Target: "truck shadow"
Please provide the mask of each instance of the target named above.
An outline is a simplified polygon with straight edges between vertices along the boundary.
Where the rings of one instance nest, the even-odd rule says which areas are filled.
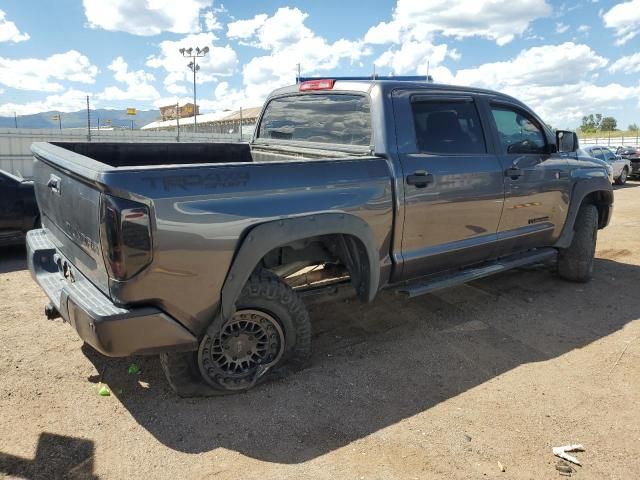
[[[94,445],[93,441],[79,438],[63,436],[44,432],[39,437],[34,458],[30,459],[18,457],[0,452],[0,474],[28,479],[57,479],[66,478],[89,479],[98,479],[93,473],[94,467]]]
[[[26,251],[25,246],[21,245],[19,246],[10,246],[0,247],[0,274],[13,272],[15,271],[27,269]]]
[[[574,284],[562,281],[542,267],[508,272],[492,278],[407,301],[387,291],[370,306],[346,301],[314,307],[315,351],[309,368],[243,394],[214,398],[179,399],[169,390],[156,358],[141,357],[134,360],[143,369],[139,376],[126,374],[132,359],[108,360],[88,348],[84,350],[99,372],[108,366],[103,379],[136,420],[166,447],[188,453],[199,453],[222,447],[265,461],[290,464],[308,461],[419,413],[521,365],[549,360],[612,334],[640,317],[640,304],[630,299],[624,286],[640,279],[640,267],[603,259],[596,260],[595,277],[590,284]]]

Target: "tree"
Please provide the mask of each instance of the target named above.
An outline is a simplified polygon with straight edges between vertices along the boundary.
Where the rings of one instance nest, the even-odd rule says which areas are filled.
[[[598,113],[599,114],[591,114],[587,116],[583,116],[582,120],[582,124],[580,128],[582,132],[587,133],[595,132],[597,130],[601,128],[602,115]]]
[[[633,123],[629,125],[628,128],[629,131],[638,132],[640,129],[637,124]]]
[[[617,124],[617,120],[613,117],[603,117],[600,124],[600,129],[603,131],[612,131],[616,130]]]

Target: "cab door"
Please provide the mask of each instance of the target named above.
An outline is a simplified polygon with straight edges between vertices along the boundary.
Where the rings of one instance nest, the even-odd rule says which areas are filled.
[[[503,255],[522,250],[550,245],[559,237],[567,215],[570,192],[569,163],[564,155],[556,152],[556,145],[547,134],[541,122],[530,112],[520,105],[488,102],[487,106],[499,151],[499,156],[504,173],[505,202],[498,230],[497,255]]]
[[[496,234],[504,199],[504,185],[501,165],[481,123],[475,99],[472,95],[453,94],[449,96],[433,95],[418,92],[403,91],[395,92],[393,101],[400,164],[403,176],[402,188],[404,211],[401,253],[403,260],[402,279],[409,279],[440,271],[462,267],[486,260],[491,253],[487,246],[496,240]]]

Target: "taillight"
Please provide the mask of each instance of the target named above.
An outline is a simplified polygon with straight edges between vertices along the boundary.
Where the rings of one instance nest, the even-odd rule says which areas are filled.
[[[103,194],[101,205],[101,242],[104,260],[110,277],[116,280],[128,280],[150,264],[152,257],[151,230],[149,211],[146,205],[131,201]]]
[[[335,81],[334,79],[321,79],[317,80],[311,80],[300,83],[299,87],[299,91],[325,90],[329,90],[333,88]]]

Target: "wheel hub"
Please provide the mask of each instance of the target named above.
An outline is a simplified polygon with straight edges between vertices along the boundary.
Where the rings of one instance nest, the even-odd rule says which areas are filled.
[[[265,368],[274,364],[281,358],[285,345],[283,331],[279,324],[271,315],[255,310],[243,310],[237,312],[220,330],[214,338],[208,335],[202,340],[199,353],[199,362],[204,379],[213,385],[229,389],[240,389],[251,385],[259,367]]]

